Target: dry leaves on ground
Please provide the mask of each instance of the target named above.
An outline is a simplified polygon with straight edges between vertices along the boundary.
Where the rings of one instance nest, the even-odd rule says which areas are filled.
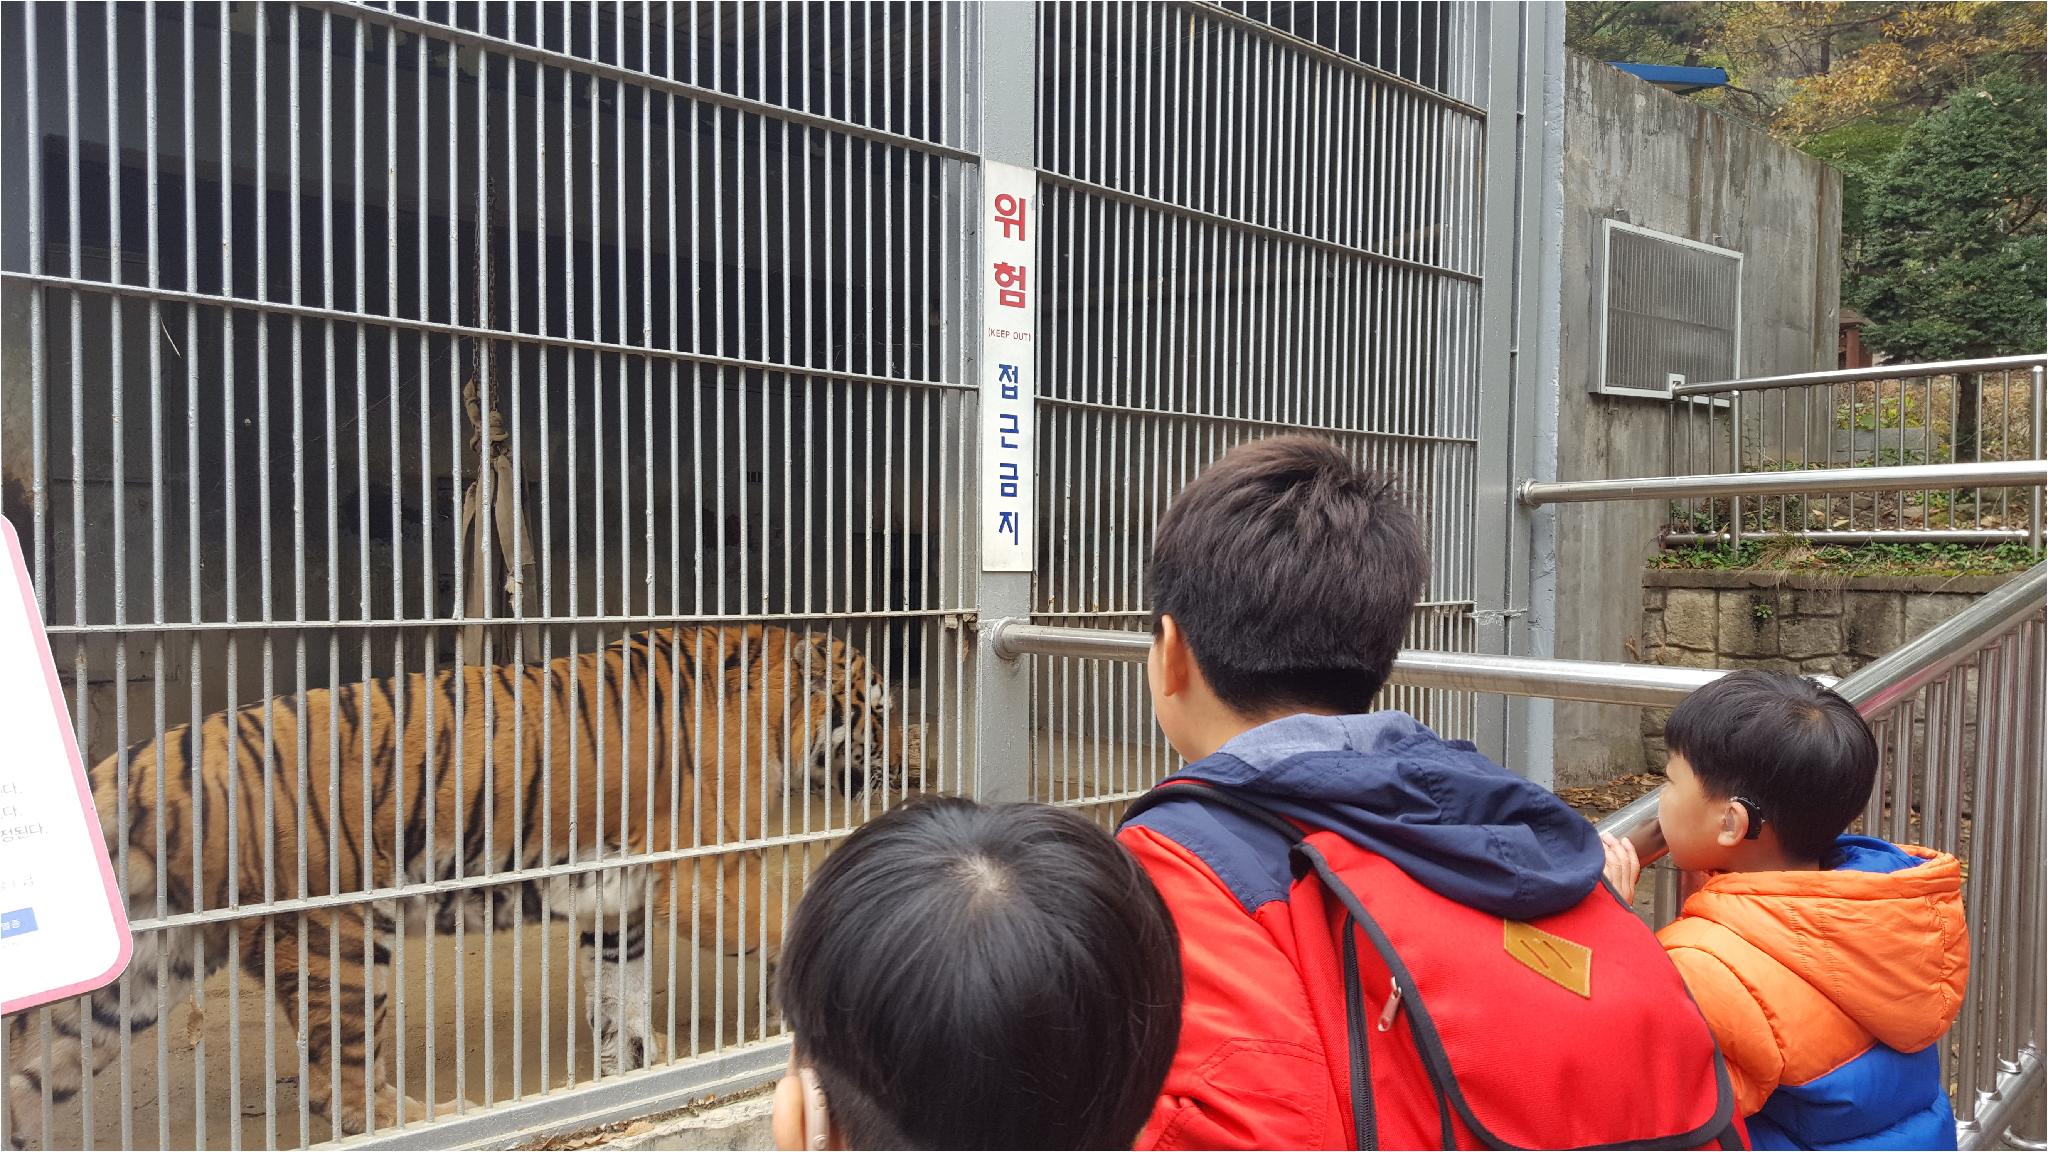
[[[1597,785],[1587,787],[1560,789],[1555,793],[1568,804],[1590,819],[1600,819],[1653,790],[1665,781],[1661,775],[1643,773],[1619,776]]]

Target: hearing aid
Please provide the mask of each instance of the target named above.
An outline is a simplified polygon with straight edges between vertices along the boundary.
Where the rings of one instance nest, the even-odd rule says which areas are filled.
[[[1747,828],[1744,840],[1756,840],[1760,836],[1764,823],[1764,817],[1759,804],[1749,798],[1738,795],[1732,797],[1732,801],[1744,809],[1747,819]]]
[[[831,1122],[825,1094],[820,1080],[810,1067],[800,1067],[797,1071],[803,1094],[804,1135],[806,1147],[814,1152],[822,1152],[828,1147]]]

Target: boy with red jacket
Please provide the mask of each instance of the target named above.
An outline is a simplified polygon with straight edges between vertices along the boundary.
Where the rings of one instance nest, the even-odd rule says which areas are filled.
[[[1158,525],[1148,575],[1155,620],[1147,676],[1160,728],[1189,766],[1133,804],[1118,837],[1148,871],[1179,926],[1185,988],[1181,1044],[1139,1148],[1741,1146],[1729,1082],[1704,1023],[1648,930],[1602,882],[1603,848],[1594,828],[1554,796],[1397,711],[1366,711],[1387,678],[1427,573],[1421,530],[1388,478],[1358,468],[1332,443],[1284,436],[1239,446],[1183,489]]]

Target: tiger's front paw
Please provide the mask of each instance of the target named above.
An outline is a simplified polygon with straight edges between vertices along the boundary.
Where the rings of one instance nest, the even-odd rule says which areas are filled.
[[[460,1111],[479,1107],[476,1103],[466,1098],[448,1101],[435,1105],[403,1093],[395,1085],[385,1084],[376,1089],[374,1096],[375,1128],[382,1129],[453,1115]],[[362,1106],[360,1096],[344,1093],[344,1105],[333,1110],[332,1119],[339,1134],[353,1135],[368,1131],[370,1116]],[[315,1111],[325,1111],[324,1102],[314,1101]]]
[[[599,1050],[599,1075],[607,1075],[634,1070],[660,1062],[660,1047],[650,1027],[639,1021],[631,1021],[604,1033]]]

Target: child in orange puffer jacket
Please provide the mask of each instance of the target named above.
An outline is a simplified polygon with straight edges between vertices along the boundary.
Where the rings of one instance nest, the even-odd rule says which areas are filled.
[[[1970,966],[1959,862],[1949,854],[1843,833],[1865,807],[1875,780],[1877,749],[1871,732],[1847,700],[1803,677],[1738,670],[1695,692],[1670,715],[1665,734],[1669,759],[1658,819],[1675,867],[1712,875],[1659,937],[1720,1042],[1754,1148],[1956,1148],[1955,1120],[1941,1077],[1937,1045],[1960,1008]],[[1639,871],[1632,846],[1610,839],[1608,876],[1626,899]]]

